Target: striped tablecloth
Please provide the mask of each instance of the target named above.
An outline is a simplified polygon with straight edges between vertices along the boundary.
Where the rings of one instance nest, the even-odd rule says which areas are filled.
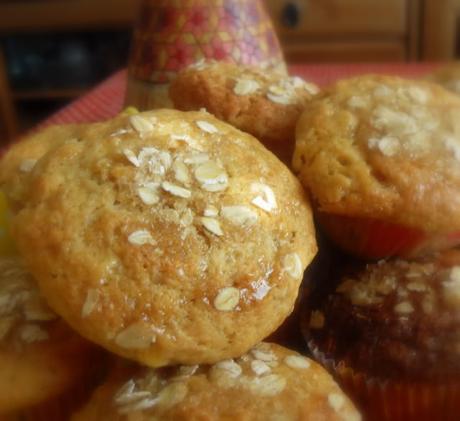
[[[83,96],[62,109],[43,122],[39,127],[54,124],[61,124],[79,122],[92,122],[107,119],[117,114],[123,107],[123,102],[126,86],[127,70],[121,70],[116,73]],[[321,86],[329,84],[338,79],[366,73],[389,74],[412,78],[421,77],[434,69],[437,65],[413,63],[415,64],[355,64],[317,65],[313,64],[289,66],[291,74],[300,76]]]

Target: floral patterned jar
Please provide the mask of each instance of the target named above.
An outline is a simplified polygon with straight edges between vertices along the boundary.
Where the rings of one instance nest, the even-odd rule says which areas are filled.
[[[285,65],[279,42],[262,0],[143,0],[138,21],[134,30],[132,48],[130,60],[126,104],[143,109],[171,106],[167,93],[169,84],[179,70],[204,58],[233,62],[241,64],[277,68],[285,72]]]

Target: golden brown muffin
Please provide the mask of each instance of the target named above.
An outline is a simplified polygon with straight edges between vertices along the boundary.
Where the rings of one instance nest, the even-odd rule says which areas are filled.
[[[71,419],[74,421],[94,421],[103,419],[140,421],[145,420],[205,420],[260,421],[361,420],[360,416],[351,403],[324,369],[313,361],[283,347],[267,343],[261,343],[247,354],[235,360],[225,360],[211,366],[184,366],[165,369],[152,369],[129,367],[119,368],[107,383],[100,387],[82,410]]]
[[[435,71],[431,74],[427,76],[427,80],[437,83],[441,85],[445,88],[457,94],[460,94],[460,62],[453,62],[441,67]]]
[[[61,126],[54,126],[29,136],[13,144],[2,157],[0,161],[0,187],[7,186],[9,193],[9,198],[10,206],[14,207],[18,198],[22,196],[22,192],[23,180],[27,178],[30,172],[33,168],[37,160],[56,145],[65,140],[69,140],[74,138],[78,138],[80,129],[84,126],[81,125],[65,125]]]
[[[170,87],[170,95],[175,107],[183,111],[197,110],[203,107],[216,116],[238,128],[253,135],[285,163],[290,163],[294,149],[295,137],[295,126],[302,110],[309,101],[319,90],[316,86],[298,77],[292,77],[255,68],[238,66],[221,62],[217,62],[197,67],[192,66],[180,72]]]
[[[61,399],[66,399],[68,407],[62,408],[62,411],[74,409],[82,396],[77,395],[81,385],[88,390],[88,381],[95,371],[94,364],[97,353],[94,347],[69,329],[48,307],[39,292],[32,278],[25,269],[20,259],[14,256],[0,257],[0,414],[21,410],[26,410],[49,401],[48,409],[61,403]],[[73,398],[69,401],[69,392]]]
[[[0,163],[0,187],[7,184],[9,192],[10,206],[14,205],[14,199],[22,195],[21,189],[23,185],[23,179],[26,178],[33,168],[38,159],[39,159],[56,145],[66,140],[79,139],[81,132],[85,129],[85,124],[71,124],[67,125],[57,125],[48,127],[47,129],[36,132],[12,144],[1,158]],[[127,107],[122,111],[121,115],[132,115],[140,112],[134,107]]]
[[[417,254],[458,244],[460,240],[460,143],[460,98],[438,86],[427,82],[405,80],[395,77],[371,75],[340,81],[308,105],[297,126],[297,141],[293,165],[302,182],[310,191],[317,206],[319,219],[332,238],[343,248],[362,257],[378,258],[390,255]]]
[[[370,420],[391,420],[398,415],[401,419],[430,419],[454,420],[460,407],[460,251],[456,250],[443,255],[430,257],[418,262],[398,260],[369,265],[362,271],[342,279],[336,289],[321,302],[311,303],[313,309],[305,316],[304,331],[311,350],[318,359],[327,365],[360,404]],[[416,406],[412,405],[411,398],[418,396]]]
[[[39,160],[30,174],[23,207],[12,217],[13,236],[52,308],[82,335],[118,354],[154,366],[176,363],[210,363],[242,354],[277,328],[292,310],[304,270],[317,251],[310,208],[301,185],[285,166],[281,163],[254,138],[203,112],[185,113],[173,110],[158,110],[131,116],[121,116],[113,120],[89,126],[79,141],[68,140]]]
[[[12,144],[1,158],[0,163],[0,187],[7,185],[9,193],[9,205],[12,207],[16,206],[15,201],[23,195],[21,189],[24,184],[23,180],[26,179],[37,161],[41,157],[55,146],[66,140],[79,139],[81,132],[86,128],[84,124],[71,124],[67,125],[57,125],[48,127],[47,129],[36,132]],[[134,107],[128,107],[121,112],[122,115],[132,115],[140,112]]]

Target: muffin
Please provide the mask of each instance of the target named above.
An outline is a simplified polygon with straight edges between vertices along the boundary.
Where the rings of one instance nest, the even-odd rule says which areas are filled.
[[[304,273],[304,275],[296,302],[293,311],[278,329],[263,340],[270,342],[301,352],[305,352],[305,342],[301,333],[301,321],[305,312],[305,307],[311,299],[315,300],[319,290],[323,290],[328,287],[329,281],[338,270],[342,270],[343,263],[335,248],[331,247],[326,238],[318,233],[316,238],[318,247],[317,254]],[[350,257],[344,256],[348,261]]]
[[[454,250],[416,262],[397,260],[368,265],[365,269],[352,276],[344,277],[333,291],[322,301],[313,302],[303,321],[303,329],[309,346],[315,357],[329,368],[339,382],[355,401],[369,420],[456,420],[460,405],[460,250]]]
[[[320,224],[335,243],[343,249],[362,258],[377,259],[390,256],[417,256],[452,247],[460,242],[460,126],[458,118],[460,111],[460,98],[438,86],[427,82],[404,80],[396,77],[368,75],[340,81],[308,104],[298,123],[293,167],[305,187],[310,191]]]
[[[304,270],[317,251],[310,207],[302,187],[290,171],[255,139],[204,112],[185,113],[173,110],[158,110],[129,116],[123,115],[103,123],[88,126],[79,138],[64,141],[37,162],[23,187],[22,207],[15,210],[12,219],[12,233],[18,247],[51,307],[83,336],[117,354],[154,367],[177,363],[184,364],[211,363],[242,354],[275,330],[293,309]]]
[[[197,67],[193,66],[181,71],[170,87],[170,96],[176,108],[184,111],[197,110],[203,107],[216,116],[238,128],[253,135],[284,162],[290,164],[295,144],[295,126],[301,112],[305,106],[318,91],[316,86],[298,77],[293,77],[256,68],[248,67],[240,67],[233,64],[218,62],[211,62]]]
[[[441,85],[445,88],[457,94],[460,94],[460,62],[452,62],[448,64],[441,67],[429,75],[427,76],[427,80],[437,83]]]
[[[15,199],[21,197],[22,194],[21,189],[24,184],[24,179],[26,179],[37,161],[39,159],[58,144],[66,140],[79,139],[80,135],[85,129],[85,124],[70,124],[66,125],[55,125],[34,133],[12,144],[1,157],[0,162],[0,187],[7,185],[9,193],[9,206],[15,205]],[[121,113],[121,115],[132,115],[140,112],[134,107],[126,107]]]
[[[98,353],[93,346],[71,331],[48,307],[39,292],[32,278],[25,269],[19,257],[15,256],[1,256],[0,261],[0,418],[4,416],[51,420],[63,420],[87,396],[90,382],[97,372]]]
[[[0,189],[2,186],[9,191],[9,206],[12,207],[16,206],[16,200],[22,196],[21,188],[35,164],[41,157],[60,143],[67,140],[77,140],[85,129],[85,124],[70,124],[66,125],[55,125],[34,133],[12,144],[3,155],[0,160]],[[121,113],[121,115],[132,115],[140,112],[134,107],[127,107]],[[0,198],[0,204],[4,202]]]
[[[56,145],[64,140],[71,139],[77,139],[80,131],[83,125],[64,125],[60,126],[53,126],[47,129],[29,136],[13,144],[2,157],[0,161],[0,187],[8,188],[9,196],[9,206],[14,207],[18,199],[22,194],[21,187],[22,189],[24,179],[26,179],[33,168],[37,160]]]
[[[278,345],[262,343],[236,360],[225,360],[210,366],[199,365],[175,367],[166,369],[152,369],[137,367],[120,367],[106,384],[100,387],[82,410],[71,419],[74,421],[94,421],[103,419],[118,420],[219,420],[251,421],[292,420],[304,421],[309,420],[361,420],[360,415],[326,371],[313,361]]]

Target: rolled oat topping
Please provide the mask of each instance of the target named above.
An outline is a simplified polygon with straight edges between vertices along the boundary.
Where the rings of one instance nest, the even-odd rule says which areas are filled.
[[[19,257],[0,257],[0,343],[8,337],[12,342],[17,341],[23,345],[46,340],[49,338],[48,327],[48,323],[58,318],[56,314],[48,307],[44,299],[41,295],[35,283],[35,281],[25,268],[23,263]]]
[[[307,358],[296,355],[289,355],[284,359],[284,363],[290,367],[294,369],[305,369],[309,368],[311,364],[310,363]]]
[[[143,322],[136,322],[123,329],[115,338],[115,343],[119,346],[126,349],[146,349],[150,347],[156,340],[156,334],[153,328],[147,324]]]
[[[246,95],[250,95],[256,93],[260,88],[260,84],[256,81],[251,79],[243,78],[242,78],[237,80],[233,89],[233,92],[237,95],[243,96]]]
[[[196,123],[199,128],[203,131],[207,133],[214,134],[219,132],[219,130],[211,123],[207,121],[203,120],[198,120]]]
[[[132,232],[128,237],[128,242],[134,245],[138,245],[139,246],[147,244],[151,244],[152,245],[156,244],[156,243],[151,234],[148,230],[139,230]]]
[[[234,310],[237,306],[239,302],[240,298],[240,290],[236,288],[232,287],[227,287],[220,290],[214,300],[214,306],[217,310],[222,311],[230,311]]]

